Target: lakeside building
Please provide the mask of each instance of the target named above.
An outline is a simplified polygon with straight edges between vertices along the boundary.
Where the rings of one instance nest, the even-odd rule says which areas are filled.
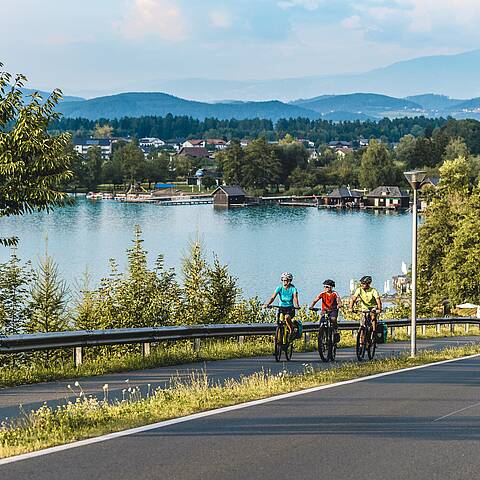
[[[403,191],[402,192],[398,186],[379,186],[367,194],[365,198],[365,204],[366,208],[379,208],[392,209],[409,208],[410,200],[409,194]]]
[[[212,192],[214,206],[229,207],[233,206],[244,205],[247,200],[247,196],[245,192],[241,186],[235,185],[237,186],[220,186]]]
[[[350,187],[339,187],[341,188],[336,188],[329,194],[323,197],[324,204],[328,206],[342,207],[353,208],[359,208],[363,203],[363,196],[360,192],[350,189]]]
[[[187,140],[182,143],[182,147],[185,148],[201,147],[206,148],[207,143],[206,140],[196,139],[191,139]]]

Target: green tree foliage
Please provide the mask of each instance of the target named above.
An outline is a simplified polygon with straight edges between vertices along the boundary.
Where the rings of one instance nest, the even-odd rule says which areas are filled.
[[[69,292],[65,281],[61,279],[58,271],[58,267],[51,256],[46,251],[45,254],[40,260],[38,267],[33,274],[28,305],[28,314],[29,318],[25,326],[26,333],[34,333],[41,332],[45,333],[66,330],[69,325],[69,319],[67,306]]]
[[[112,137],[113,129],[113,127],[108,124],[105,124],[101,125],[97,122],[93,131],[93,137],[96,138],[108,138]]]
[[[470,154],[468,147],[465,142],[462,138],[456,138],[451,140],[446,147],[444,155],[444,160],[453,160],[460,157],[467,158],[471,155]]]
[[[62,205],[66,197],[59,189],[59,185],[69,180],[73,174],[70,170],[71,156],[69,152],[70,134],[50,135],[47,130],[51,121],[58,118],[55,107],[61,98],[61,92],[57,89],[44,102],[39,94],[31,95],[29,101],[25,103],[20,89],[24,84],[26,79],[21,74],[14,78],[8,73],[0,71],[0,216],[17,215],[32,211],[47,210],[53,205]],[[16,239],[0,239],[3,244],[15,243]],[[0,62],[0,69],[4,66]]]
[[[232,140],[228,148],[218,154],[217,155],[217,160],[221,170],[222,170],[225,182],[230,185],[244,185],[244,176],[243,172],[245,159],[244,151],[241,146],[239,140]]]
[[[391,155],[386,145],[377,142],[373,140],[363,154],[359,169],[358,175],[360,186],[364,188],[371,189],[381,185],[393,185],[396,179],[396,174],[395,167],[392,161]]]
[[[239,298],[241,291],[237,285],[237,279],[230,275],[228,269],[228,265],[222,265],[216,255],[214,257],[213,266],[207,267],[208,287],[206,292],[207,304],[207,315],[210,323],[227,323],[236,321],[232,315]]]
[[[185,317],[187,324],[204,323],[209,323],[208,313],[208,302],[206,293],[209,288],[208,267],[200,241],[197,240],[191,243],[189,255],[184,258],[182,262],[183,284],[182,294],[184,305]]]
[[[93,189],[100,183],[103,164],[102,152],[100,146],[93,146],[88,149],[86,157],[87,183],[88,189]]]
[[[454,304],[466,302],[480,303],[478,272],[475,266],[478,262],[479,247],[477,242],[480,234],[480,225],[478,219],[479,208],[478,177],[474,178],[471,171],[472,165],[463,156],[453,160],[446,160],[440,169],[440,182],[433,199],[427,210],[425,221],[419,232],[419,297],[423,306],[432,309],[447,298]]]
[[[173,323],[172,318],[177,308],[177,302],[180,295],[174,272],[164,268],[162,256],[158,258],[154,270],[148,268],[147,261],[147,254],[142,245],[141,230],[136,227],[133,245],[127,252],[128,260],[128,268],[126,273],[119,273],[117,263],[111,260],[111,273],[109,277],[102,280],[100,287],[94,291],[84,288],[82,299],[76,308],[78,315],[75,322],[76,327],[81,329],[104,328],[123,328],[159,326]]]
[[[0,333],[4,335],[15,335],[23,332],[25,326],[28,321],[28,311],[27,304],[29,293],[29,288],[32,278],[31,267],[29,263],[22,265],[20,260],[17,255],[14,247],[8,262],[0,264]]]

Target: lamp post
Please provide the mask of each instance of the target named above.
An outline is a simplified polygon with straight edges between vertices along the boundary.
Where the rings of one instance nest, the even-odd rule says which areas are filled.
[[[419,170],[414,171],[404,172],[405,177],[413,190],[413,200],[412,223],[412,260],[411,289],[412,295],[411,318],[411,357],[416,357],[416,299],[417,277],[417,192],[426,176],[426,172]]]

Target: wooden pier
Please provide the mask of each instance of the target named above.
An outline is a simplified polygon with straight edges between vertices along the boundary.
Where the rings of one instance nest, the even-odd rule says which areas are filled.
[[[191,205],[212,204],[214,199],[210,198],[208,199],[206,198],[202,199],[195,199],[173,200],[159,200],[155,202],[156,205],[165,206],[187,205]]]

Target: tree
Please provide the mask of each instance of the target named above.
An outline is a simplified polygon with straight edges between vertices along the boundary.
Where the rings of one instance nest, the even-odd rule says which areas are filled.
[[[381,185],[389,185],[395,181],[396,174],[395,171],[395,167],[392,161],[390,153],[387,147],[383,144],[381,144],[374,140],[372,140],[362,157],[359,170],[359,182],[361,187],[371,189],[375,188]]]
[[[187,324],[204,323],[209,323],[207,304],[208,304],[207,297],[205,293],[209,288],[208,266],[204,256],[202,246],[198,239],[191,243],[189,255],[183,259],[182,264],[183,280],[183,299],[185,310],[185,320]]]
[[[409,134],[401,138],[399,144],[395,150],[395,154],[398,161],[402,163],[408,169],[417,167],[422,165],[421,160],[417,158],[417,152],[416,147],[417,139],[413,135]]]
[[[87,186],[89,189],[93,189],[100,183],[101,179],[102,170],[104,159],[103,161],[101,148],[98,146],[93,146],[88,149],[87,154],[86,162],[87,176]]]
[[[225,183],[232,185],[238,185],[245,186],[244,177],[244,166],[245,158],[244,152],[238,140],[232,140],[228,148],[218,154],[217,157],[220,167],[223,172]]]
[[[44,257],[40,259],[38,269],[34,272],[32,284],[30,290],[30,299],[28,303],[29,318],[25,326],[26,333],[34,333],[41,332],[45,333],[65,330],[68,326],[68,314],[67,310],[68,302],[68,289],[65,281],[60,278],[58,268],[53,259],[46,250]]]
[[[58,119],[59,115],[54,110],[61,97],[61,91],[56,90],[44,101],[38,93],[31,94],[28,102],[24,101],[21,90],[26,80],[23,75],[18,75],[13,79],[8,72],[0,72],[0,216],[18,215],[34,211],[47,210],[56,205],[63,205],[67,195],[59,190],[59,185],[72,177],[70,166],[72,157],[68,147],[70,143],[70,135],[66,133],[52,135],[47,132],[50,121]],[[15,244],[17,239],[0,239],[1,244]],[[4,65],[0,63],[0,69]]]
[[[206,290],[207,307],[206,305],[207,317],[210,323],[227,323],[233,320],[231,316],[241,292],[237,285],[237,279],[230,275],[228,269],[228,265],[222,265],[215,254],[212,268],[207,266],[208,286]]]
[[[138,180],[143,180],[145,173],[145,160],[143,152],[134,142],[121,143],[114,151],[112,156],[112,160],[109,166],[109,173],[112,174],[111,166],[120,167],[123,178],[130,184],[135,184]],[[119,177],[115,174],[114,174],[117,179]]]
[[[243,170],[242,168],[243,176],[244,186],[265,189],[268,185],[279,184],[281,166],[279,161],[275,154],[272,146],[268,144],[265,138],[262,137],[251,142],[245,149],[245,162]]]
[[[430,309],[439,304],[448,296],[457,301],[460,297],[468,294],[468,288],[473,288],[469,292],[474,296],[477,281],[472,272],[470,254],[476,254],[476,249],[471,248],[471,241],[475,241],[477,234],[478,222],[472,217],[479,212],[477,198],[471,194],[473,187],[471,180],[470,164],[463,157],[457,159],[445,161],[440,170],[441,179],[432,202],[427,210],[424,223],[419,230],[418,277],[419,304]],[[458,278],[457,270],[471,276],[462,279]],[[466,264],[460,268],[462,255]]]
[[[109,138],[112,136],[113,132],[113,127],[112,127],[108,124],[101,125],[97,123],[95,126],[93,133],[93,137],[96,138]]]
[[[445,149],[444,157],[443,155],[444,160],[453,160],[460,157],[467,158],[471,155],[470,154],[468,147],[465,142],[462,138],[457,138],[450,140]]]
[[[30,264],[22,265],[16,253],[16,249],[12,248],[10,259],[7,263],[0,264],[0,332],[4,335],[15,335],[23,332],[24,327],[28,320],[28,314],[27,303],[29,292],[29,286],[32,276]]]

